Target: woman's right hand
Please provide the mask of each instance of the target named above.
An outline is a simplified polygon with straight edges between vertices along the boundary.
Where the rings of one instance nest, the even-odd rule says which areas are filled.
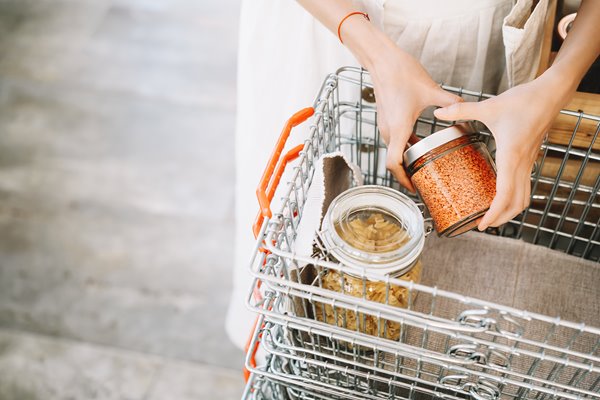
[[[413,57],[398,47],[389,37],[361,17],[347,19],[342,26],[341,34],[344,39],[344,43],[353,53],[362,66],[370,72],[374,88],[377,107],[377,121],[381,135],[388,147],[386,166],[403,186],[414,192],[413,186],[405,171],[403,164],[403,153],[412,134],[413,127],[418,117],[424,109],[430,106],[445,107],[463,101],[460,97],[445,91],[433,80],[421,64]]]
[[[404,169],[403,162],[403,154],[412,135],[415,122],[424,109],[433,105],[443,107],[462,101],[462,98],[440,88],[416,59],[403,51],[390,41],[389,49],[374,60],[370,65],[366,66],[371,75],[374,87],[377,107],[377,121],[381,135],[388,147],[386,166],[403,186],[414,192],[414,188]]]
[[[348,47],[360,64],[371,73],[377,104],[377,120],[381,134],[388,147],[386,166],[403,186],[414,191],[414,188],[403,167],[403,153],[412,134],[412,128],[417,118],[426,107],[433,105],[443,107],[462,101],[460,97],[450,94],[439,87],[416,59],[402,50],[384,33],[362,16],[357,14],[344,18],[358,9],[351,0],[297,0],[301,5],[335,34],[340,36],[344,45]],[[345,21],[340,26],[340,21]]]

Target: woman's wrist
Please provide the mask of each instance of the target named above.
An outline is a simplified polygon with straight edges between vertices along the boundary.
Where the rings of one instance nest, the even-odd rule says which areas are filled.
[[[571,99],[577,88],[579,80],[567,65],[564,69],[561,65],[553,65],[540,76],[539,77],[544,88],[544,92],[550,94],[547,99],[551,100],[558,109],[563,108]]]
[[[390,46],[395,47],[392,41],[382,32],[365,19],[358,16],[353,17],[344,22],[340,30],[340,34],[345,44],[363,67],[373,73],[379,59],[389,53]]]

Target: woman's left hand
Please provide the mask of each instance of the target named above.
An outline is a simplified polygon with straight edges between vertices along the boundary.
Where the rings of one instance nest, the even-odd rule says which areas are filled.
[[[445,120],[477,120],[482,122],[491,130],[496,142],[496,160],[497,172],[496,195],[489,209],[478,224],[479,231],[491,226],[498,226],[512,219],[527,207],[530,201],[531,185],[530,177],[534,163],[538,156],[540,148],[547,131],[562,107],[568,101],[575,89],[565,89],[559,80],[547,73],[532,81],[513,88],[497,96],[481,102],[472,102],[456,103],[447,107],[435,110],[435,117]]]

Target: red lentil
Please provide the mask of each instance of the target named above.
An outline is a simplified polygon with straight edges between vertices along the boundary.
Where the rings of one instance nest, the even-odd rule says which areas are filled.
[[[439,234],[444,235],[449,228],[448,236],[453,236],[462,233],[475,227],[477,218],[484,214],[489,207],[496,193],[496,174],[484,144],[478,141],[473,142],[471,138],[466,136],[449,143],[441,149],[433,149],[439,153],[447,152],[441,156],[425,161],[414,173],[411,178],[429,211]],[[457,149],[450,148],[460,143],[459,141],[468,143]]]

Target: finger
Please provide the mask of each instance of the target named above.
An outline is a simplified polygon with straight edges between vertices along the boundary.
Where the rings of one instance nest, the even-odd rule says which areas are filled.
[[[531,201],[531,175],[529,172],[525,178],[523,184],[523,191],[524,195],[523,199],[522,208],[523,210],[530,206],[529,205]]]
[[[515,195],[511,205],[507,209],[504,214],[500,216],[498,220],[493,223],[497,224],[501,224],[513,219],[522,212],[529,205],[531,190],[531,169],[532,167],[530,163],[526,163],[523,165],[517,167],[517,173],[515,179]]]
[[[513,219],[522,212],[528,202],[530,190],[530,186],[528,185],[529,177],[527,174],[527,167],[523,168],[519,167],[520,171],[525,171],[520,173],[518,177],[512,177],[515,181],[513,193],[504,211],[488,224],[494,227],[499,226]]]
[[[406,173],[403,166],[403,155],[405,147],[405,144],[394,141],[388,146],[388,150],[386,162],[386,168],[391,172],[401,185],[410,191],[415,193],[415,189],[410,179]]]
[[[486,229],[490,226],[497,220],[499,216],[503,214],[510,204],[514,189],[509,177],[505,169],[499,169],[496,184],[496,194],[491,204],[489,209],[483,217],[478,226],[478,230],[482,231]],[[499,165],[502,165],[499,161]]]
[[[383,111],[378,110],[377,113],[377,126],[380,133],[382,139],[385,144],[388,145],[390,141],[390,130],[388,125],[387,125],[385,117]]]
[[[522,205],[524,201],[524,195],[522,191],[519,191],[513,195],[513,200],[499,216],[493,221],[488,225],[493,227],[497,227],[512,220],[513,219],[522,212],[523,208]]]
[[[531,166],[527,165],[521,170],[523,171],[521,177],[519,181],[520,194],[514,202],[513,208],[506,215],[501,217],[504,221],[500,222],[503,223],[507,222],[513,219],[524,211],[528,207],[530,202],[531,186],[530,174]]]
[[[434,112],[435,117],[442,120],[481,120],[482,108],[482,103],[476,102],[458,102],[442,108],[436,109]]]
[[[492,225],[505,210],[508,204],[508,200],[507,195],[503,194],[501,195],[497,195],[492,202],[488,210],[481,220],[478,225],[478,230],[483,231]]]
[[[445,90],[438,86],[436,86],[436,90],[434,90],[431,97],[429,100],[429,105],[433,105],[441,107],[446,107],[456,103],[464,102],[463,98],[457,95],[451,93]]]

